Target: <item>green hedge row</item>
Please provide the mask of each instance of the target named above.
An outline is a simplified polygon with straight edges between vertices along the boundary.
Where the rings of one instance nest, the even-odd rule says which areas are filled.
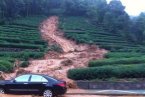
[[[46,42],[42,40],[27,40],[14,38],[1,38],[0,36],[0,40],[3,40],[8,42],[19,43],[27,43],[36,44],[43,45],[47,45],[47,42]]]
[[[1,38],[14,38],[17,37],[18,39],[27,39],[27,40],[40,40],[41,38],[38,33],[38,35],[35,35],[34,36],[30,34],[24,35],[23,34],[21,35],[16,34],[16,35],[10,34],[11,32],[8,33],[6,34],[3,34],[1,35]],[[9,34],[9,35],[8,35]]]
[[[7,37],[13,37],[11,36],[15,37],[24,35],[24,37],[29,37],[27,38],[33,37],[31,38],[40,37],[39,34],[35,33],[36,34],[30,33],[24,33],[18,32],[20,33],[16,32],[17,33],[11,32],[0,32],[2,38],[3,35],[5,37],[7,34]],[[11,34],[10,35],[10,33],[11,33]]]
[[[18,19],[13,21],[11,24],[22,25],[20,26],[24,25],[22,26],[34,27],[38,27],[38,25],[47,17],[45,16],[37,16],[33,17],[27,17]]]
[[[3,27],[5,26],[0,26],[0,31],[4,31],[11,32],[9,31],[18,32],[20,31],[21,33],[21,31],[25,33],[29,33],[26,31],[35,32],[33,31],[38,31],[38,29],[36,28],[31,27],[33,28],[25,28],[25,26],[23,27],[19,27],[7,26]]]
[[[138,65],[133,65],[117,66],[106,66],[98,67],[94,67],[79,69],[72,69],[68,71],[68,78],[75,80],[86,80],[99,79],[114,78],[144,78],[145,76],[145,64],[140,65],[142,64]]]
[[[4,25],[1,27],[6,28],[18,29],[31,30],[36,30],[38,28],[34,27],[29,26],[31,27],[25,26],[24,26],[13,24],[14,25],[10,24],[12,25]]]
[[[14,48],[18,48],[31,49],[37,49],[44,48],[40,45],[28,44],[24,44],[10,43],[0,43],[0,47]]]
[[[12,40],[12,39],[16,39],[21,40],[19,39],[32,41],[38,41],[43,39],[40,38],[34,38],[36,39],[32,38],[29,38],[25,37],[26,38],[15,37],[17,38],[11,37],[0,37],[0,39],[4,39],[8,40],[8,38]]]
[[[20,33],[18,32],[22,33],[20,32],[29,33],[28,31],[30,30],[28,30],[22,29],[10,28],[0,28],[0,31],[3,32],[13,32],[11,33],[16,32]],[[37,31],[36,29],[35,31]],[[33,31],[32,33],[34,33]],[[30,31],[30,32],[31,32],[32,31]]]
[[[45,55],[44,54],[43,52],[1,52],[0,55],[0,57],[4,57],[17,58],[23,60],[28,60],[30,58],[39,59],[37,58],[41,58]]]
[[[140,57],[144,54],[133,52],[110,52],[106,54],[105,53],[105,58],[125,58],[136,57]]]
[[[127,58],[120,58],[116,59],[112,58],[109,59],[97,60],[89,62],[89,67],[93,67],[102,66],[108,65],[121,64],[138,64],[145,63],[145,56],[141,57],[137,57]]]

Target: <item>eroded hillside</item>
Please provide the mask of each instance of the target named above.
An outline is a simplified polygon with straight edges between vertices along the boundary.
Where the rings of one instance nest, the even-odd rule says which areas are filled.
[[[14,76],[19,73],[17,72],[24,71],[26,74],[27,72],[34,73],[47,74],[56,78],[66,80],[68,83],[71,82],[67,77],[67,71],[70,69],[83,67],[87,66],[87,65],[90,60],[97,59],[102,59],[105,53],[107,53],[107,51],[103,49],[101,49],[93,45],[81,44],[77,44],[73,41],[66,39],[63,35],[63,31],[60,31],[58,28],[59,18],[55,16],[51,16],[53,17],[49,17],[48,19],[41,23],[40,28],[41,35],[43,39],[49,42],[57,44],[62,48],[63,52],[61,53],[54,52],[50,51],[46,53],[44,59],[40,60],[30,60],[30,66],[24,69],[16,70],[16,72],[10,75],[13,76]],[[72,87],[70,83],[68,87]],[[5,78],[8,79],[9,79],[9,77]]]

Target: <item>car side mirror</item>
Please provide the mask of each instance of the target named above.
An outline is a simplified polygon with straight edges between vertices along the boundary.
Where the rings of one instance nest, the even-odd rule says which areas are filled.
[[[15,80],[11,81],[14,83],[17,81]]]

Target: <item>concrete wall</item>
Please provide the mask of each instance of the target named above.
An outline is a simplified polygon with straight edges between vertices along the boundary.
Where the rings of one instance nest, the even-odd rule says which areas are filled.
[[[103,90],[107,89],[122,90],[145,90],[145,82],[96,82],[82,81],[78,81],[76,82],[79,88],[84,89],[99,89],[97,90],[103,89]]]

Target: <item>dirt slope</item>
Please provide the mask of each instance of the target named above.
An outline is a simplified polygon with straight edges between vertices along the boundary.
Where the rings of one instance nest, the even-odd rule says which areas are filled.
[[[61,32],[58,28],[59,18],[55,16],[52,16],[43,22],[40,27],[41,34],[43,39],[47,41],[52,41],[56,43],[61,47],[64,52],[65,53],[57,53],[54,58],[53,54],[51,57],[51,53],[53,52],[49,52],[45,55],[45,59],[43,60],[34,60],[30,61],[31,65],[27,68],[24,70],[30,71],[34,73],[41,73],[50,75],[56,77],[60,79],[63,79],[68,80],[67,76],[66,75],[68,70],[73,68],[77,68],[86,66],[90,60],[95,59],[102,59],[104,54],[107,52],[106,50],[97,48],[97,47],[89,45],[82,44],[78,45],[74,42],[65,38],[63,35],[62,30]]]
[[[73,83],[67,77],[67,71],[70,69],[76,68],[83,67],[87,66],[88,62],[93,59],[102,59],[105,53],[107,53],[107,51],[103,49],[101,49],[95,46],[90,45],[82,44],[77,45],[76,43],[72,41],[67,39],[63,36],[63,32],[58,29],[59,18],[55,16],[53,16],[42,22],[42,24],[40,26],[40,30],[42,38],[47,41],[51,42],[52,44],[55,43],[59,45],[61,45],[60,46],[64,52],[62,53],[52,52],[48,52],[43,60],[30,60],[30,66],[24,69],[20,69],[16,70],[17,71],[12,74],[9,75],[11,76],[15,76],[19,73],[20,73],[24,71],[26,74],[26,72],[47,74],[54,77],[65,80],[69,83],[69,87],[73,87],[74,86],[70,84]],[[5,78],[8,79],[10,78],[8,73]]]
[[[72,42],[68,40],[63,37],[58,36],[57,34],[58,30],[58,25],[57,27],[58,23],[58,17],[50,17],[50,18],[43,22],[40,28],[42,37],[46,40],[51,40],[52,41],[53,40],[54,41],[61,46],[64,52],[74,51],[75,50],[75,46],[77,46]]]

